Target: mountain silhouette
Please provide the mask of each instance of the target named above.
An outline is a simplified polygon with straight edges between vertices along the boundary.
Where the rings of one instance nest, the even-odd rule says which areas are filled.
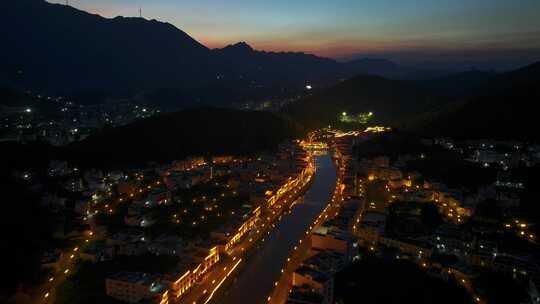
[[[2,1],[0,7],[5,15],[0,21],[0,31],[4,43],[0,51],[0,82],[21,88],[56,93],[64,93],[93,90],[110,90],[130,93],[161,88],[191,89],[203,86],[217,79],[248,79],[252,84],[263,85],[279,82],[303,84],[310,79],[324,78],[328,75],[335,79],[340,71],[341,65],[335,61],[301,53],[277,53],[256,51],[244,42],[212,51],[172,24],[140,18],[117,17],[110,19],[82,11],[69,6],[49,3],[43,0],[19,0],[14,1]]]
[[[170,24],[139,18],[126,18],[120,17],[109,19],[87,13],[65,5],[51,4],[41,0],[19,0],[15,1],[3,1],[0,6],[4,14],[0,24],[5,47],[0,49],[0,66],[13,73],[11,78],[32,89],[62,91],[84,89],[111,88],[135,89],[139,90],[159,86],[182,86],[187,83],[194,84],[205,80],[213,65],[211,51],[185,33]]]
[[[303,53],[299,52],[268,52],[255,50],[245,42],[241,42],[236,44],[227,46],[221,49],[215,49],[214,52],[219,60],[223,65],[223,71],[227,72],[241,78],[254,80],[266,85],[276,80],[290,84],[299,85],[303,85],[308,82],[321,80],[328,76],[336,79],[339,77],[347,75],[343,65],[334,60]]]
[[[159,89],[169,89],[180,90],[178,96],[188,96],[189,102],[205,98],[196,92],[204,92],[210,87],[227,87],[233,90],[243,90],[247,87],[254,89],[276,86],[299,89],[310,83],[332,84],[339,80],[361,74],[370,74],[393,78],[411,78],[419,73],[386,60],[367,58],[345,63],[300,52],[268,52],[256,50],[244,41],[218,49],[209,49],[181,30],[168,23],[140,18],[127,17],[106,18],[79,10],[70,6],[49,3],[43,0],[17,0],[13,1],[1,1],[0,6],[4,15],[0,20],[0,31],[4,43],[0,51],[0,85],[43,93],[75,95],[85,92],[98,92],[104,94],[130,96]]]
[[[244,55],[248,54],[248,55],[255,51],[248,43],[244,42],[237,42],[239,43],[229,45],[221,49],[216,49],[217,51],[221,51],[222,53],[227,54],[231,56],[238,55]]]
[[[396,77],[401,77],[405,75],[408,71],[396,63],[392,61],[386,59],[374,58],[361,58],[345,63],[349,68],[359,74],[373,75],[377,76],[386,77],[392,75]]]
[[[446,136],[469,139],[474,138],[513,139],[534,140],[539,140],[540,136],[533,125],[537,118],[536,110],[540,96],[540,62],[538,62],[517,70],[498,75],[482,85],[473,95],[464,101],[422,116],[406,127],[416,133],[431,136]]]

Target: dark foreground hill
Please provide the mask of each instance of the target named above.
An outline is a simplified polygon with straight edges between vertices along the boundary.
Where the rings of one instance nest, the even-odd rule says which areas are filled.
[[[444,98],[434,95],[410,82],[397,80],[392,80],[376,76],[368,76],[362,75],[342,82],[328,89],[290,105],[283,109],[282,113],[296,120],[307,128],[312,129],[337,123],[342,112],[353,114],[365,112],[373,112],[373,122],[392,125],[424,112],[432,110],[447,102]]]
[[[540,99],[540,83],[533,85],[519,85],[496,95],[479,97],[441,112],[423,118],[421,122],[414,124],[413,130],[418,134],[433,136],[446,136],[465,139],[478,139],[482,138],[507,139],[540,140],[540,136],[535,125],[539,115],[534,109],[538,108]]]
[[[265,112],[252,112],[227,109],[205,108],[199,108],[170,113],[144,120],[123,127],[106,130],[90,137],[83,141],[72,145],[62,150],[63,157],[82,164],[95,166],[106,165],[128,165],[151,161],[168,161],[182,158],[191,155],[217,155],[222,154],[245,155],[252,155],[264,150],[272,150],[285,140],[294,138],[296,134],[296,128],[294,124],[271,113]]]
[[[458,303],[471,304],[472,300],[465,289],[451,280],[447,282],[429,276],[414,264],[400,260],[384,260],[371,257],[367,257],[345,268],[336,275],[335,294],[336,303],[351,304],[361,303],[366,304],[391,304],[406,303],[425,304],[429,303],[450,304]],[[360,303],[358,300],[360,295],[362,299]],[[357,275],[360,273],[365,275]]]

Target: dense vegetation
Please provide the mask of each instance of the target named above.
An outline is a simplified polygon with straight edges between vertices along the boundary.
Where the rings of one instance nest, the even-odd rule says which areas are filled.
[[[454,98],[459,98],[468,97],[482,91],[482,87],[489,84],[490,81],[496,79],[497,73],[493,71],[477,71],[473,70],[471,71],[467,71],[455,74],[447,75],[442,77],[418,81],[417,83],[421,86],[434,92]]]
[[[295,124],[267,112],[253,112],[211,108],[200,108],[165,114],[144,120],[122,127],[105,130],[78,143],[72,145],[61,151],[62,157],[86,165],[98,166],[109,165],[127,165],[152,161],[168,161],[180,159],[192,155],[217,155],[221,154],[244,155],[252,155],[265,150],[272,150],[285,140],[294,138],[297,134]]]
[[[432,94],[418,87],[411,82],[392,80],[374,76],[359,76],[343,82],[320,93],[290,105],[283,109],[282,113],[292,118],[310,129],[318,128],[337,124],[340,115],[344,112],[353,114],[367,112],[373,112],[373,122],[378,123],[395,125],[396,122],[404,120],[423,112],[433,110],[445,103],[446,99]]]
[[[18,290],[32,285],[41,280],[44,274],[41,268],[41,255],[51,240],[51,216],[40,204],[40,197],[29,191],[28,187],[23,184],[1,178],[0,183],[3,198],[2,215],[2,229],[0,229],[0,237],[2,241],[1,249],[3,253],[2,265],[3,273],[0,286],[0,302],[3,296],[7,296]]]
[[[423,136],[445,136],[464,138],[539,139],[538,133],[530,126],[535,118],[535,112],[531,110],[540,98],[540,62],[518,70],[502,74],[474,72],[463,73],[429,81],[415,82],[392,80],[374,76],[357,76],[303,99],[284,108],[281,113],[297,121],[308,129],[313,129],[332,125],[342,127],[348,127],[339,122],[340,115],[344,112],[351,114],[366,112],[374,112],[372,124],[383,124],[401,128]],[[349,127],[362,128],[361,124]]]
[[[422,153],[426,152],[427,147],[421,144],[419,137],[399,131],[395,131],[374,137],[368,141],[360,143],[354,146],[354,152],[360,159],[364,158],[368,159],[384,155],[388,157],[392,160],[397,160],[398,156],[406,154],[418,156]]]
[[[390,206],[387,221],[386,230],[386,234],[390,236],[411,236],[424,235],[433,233],[438,226],[443,223],[442,217],[438,210],[437,206],[433,203],[403,202],[395,202]]]
[[[11,179],[14,172],[14,170],[23,171],[30,171],[42,173],[45,173],[50,161],[53,157],[54,153],[52,147],[47,144],[38,142],[27,144],[22,144],[14,142],[0,142],[0,151],[2,151],[2,157],[0,157],[0,168],[3,168],[0,172],[0,178],[3,180],[7,180]]]
[[[528,139],[539,140],[539,135],[532,126],[537,117],[533,109],[540,98],[540,83],[528,85],[521,85],[494,96],[479,97],[470,101],[423,119],[418,125],[413,128],[416,132],[430,136],[447,136],[462,139],[489,138],[496,139]]]
[[[472,300],[465,290],[454,283],[449,283],[429,277],[425,272],[412,263],[399,260],[386,260],[367,257],[360,261],[346,268],[337,275],[335,286],[335,297],[336,303],[345,304],[359,303],[372,304],[416,303],[418,304],[437,303],[441,304],[472,303]]]
[[[497,170],[493,168],[484,168],[463,159],[463,156],[454,152],[444,151],[439,151],[435,153],[426,154],[426,158],[407,162],[408,170],[420,172],[428,179],[432,181],[444,181],[446,185],[457,188],[464,187],[468,189],[476,189],[480,186],[495,183]]]
[[[491,272],[482,272],[475,282],[479,290],[483,290],[485,294],[484,296],[487,303],[500,304],[516,304],[525,303],[530,299],[529,295],[519,283],[510,276],[499,273]]]
[[[536,112],[533,110],[540,99],[540,62],[516,71],[501,75],[481,87],[482,92],[466,101],[429,113],[418,116],[416,121],[410,122],[407,128],[419,134],[430,136],[447,136],[464,139],[486,138],[499,139],[510,139],[539,140],[540,136],[533,126],[534,122],[537,118]]]

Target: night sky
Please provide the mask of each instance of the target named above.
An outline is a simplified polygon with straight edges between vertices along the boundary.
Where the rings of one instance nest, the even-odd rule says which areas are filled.
[[[209,47],[218,47],[244,40],[257,49],[280,51],[303,51],[335,58],[351,58],[357,56],[377,56],[406,61],[444,61],[448,62],[470,60],[521,60],[528,61],[540,58],[540,18],[540,0],[330,0],[127,0],[70,0],[70,4],[78,8],[108,17],[138,15],[138,6],[142,7],[144,17],[172,23]],[[64,3],[66,0],[55,0],[50,2]]]

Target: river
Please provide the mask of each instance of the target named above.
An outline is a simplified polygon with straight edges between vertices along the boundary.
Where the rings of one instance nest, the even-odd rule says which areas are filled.
[[[219,302],[227,304],[256,304],[265,303],[267,297],[273,289],[273,283],[280,278],[281,270],[288,256],[300,239],[305,236],[305,232],[325,207],[329,201],[335,188],[337,178],[336,169],[329,154],[316,158],[317,169],[314,182],[299,203],[294,206],[291,213],[283,216],[281,220],[266,238],[264,242],[247,261],[242,270],[222,297]]]

